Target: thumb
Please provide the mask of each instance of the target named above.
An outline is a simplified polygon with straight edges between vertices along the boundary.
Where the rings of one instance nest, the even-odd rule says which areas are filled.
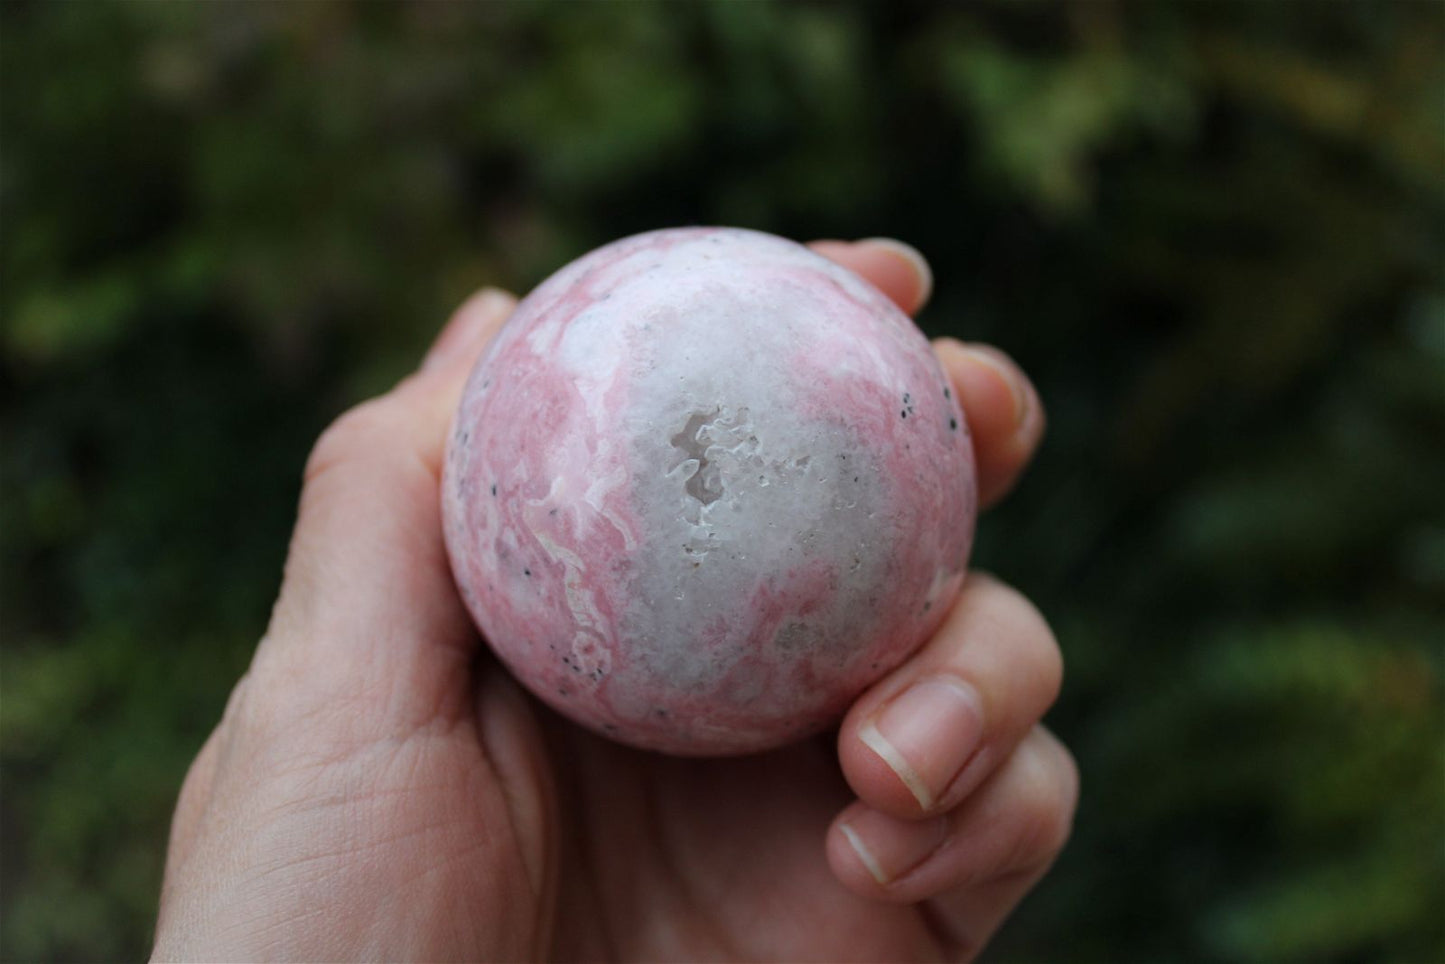
[[[454,587],[442,537],[439,483],[448,426],[470,368],[516,305],[511,294],[486,288],[460,307],[440,334],[420,369],[386,394],[355,407],[336,420],[319,438],[307,463],[296,528],[291,541],[282,588],[266,638],[258,649],[252,676],[302,690],[325,704],[364,709],[356,714],[389,731],[467,712],[468,663],[478,640]]]

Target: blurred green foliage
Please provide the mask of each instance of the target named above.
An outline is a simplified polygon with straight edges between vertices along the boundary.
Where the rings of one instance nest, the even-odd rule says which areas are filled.
[[[1445,657],[1445,8],[1436,3],[1099,3],[875,4],[6,4],[0,7],[0,379],[3,668],[0,672],[0,957],[111,960],[147,953],[169,813],[181,777],[265,625],[309,441],[336,412],[403,374],[453,304],[483,282],[525,289],[572,256],[624,233],[683,222],[741,224],[799,237],[894,234],[932,257],[939,284],[926,329],[1001,344],[1033,372],[1051,411],[1049,443],[1017,495],[983,523],[978,559],[1028,591],[1055,622],[1071,671],[1052,723],[1080,755],[1085,785],[1074,844],[998,942],[998,959],[1416,961],[1445,959]]]

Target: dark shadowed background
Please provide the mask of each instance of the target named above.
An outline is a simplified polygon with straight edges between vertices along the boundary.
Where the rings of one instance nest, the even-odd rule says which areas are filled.
[[[920,321],[929,332],[995,342],[1035,376],[1053,421],[1037,465],[1011,500],[984,520],[977,560],[1030,593],[1055,623],[1070,669],[1052,724],[1079,755],[1085,783],[1074,843],[997,943],[997,960],[1410,962],[1445,959],[1445,124],[1445,5],[1438,3],[1099,3],[821,5],[7,3],[0,7],[0,445],[3,668],[0,672],[0,958],[131,959],[147,954],[168,820],[179,782],[263,629],[276,588],[308,443],[334,415],[407,372],[452,306],[486,282],[522,291],[588,248],[638,230],[688,223],[740,224],[800,238],[896,235],[920,247],[936,266],[936,297]]]

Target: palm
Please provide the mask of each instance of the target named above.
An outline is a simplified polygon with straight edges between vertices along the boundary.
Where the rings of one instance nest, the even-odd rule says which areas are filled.
[[[738,759],[678,759],[632,750],[591,735],[543,710],[543,732],[520,720],[512,731],[530,745],[501,748],[548,762],[556,780],[554,818],[539,830],[555,837],[531,844],[558,854],[547,889],[557,895],[550,953],[562,958],[864,960],[916,957],[933,943],[923,919],[914,908],[870,902],[846,890],[828,869],[821,845],[829,822],[852,797],[839,774],[831,738],[821,738],[768,754]],[[532,708],[513,703],[509,712],[532,715]]]

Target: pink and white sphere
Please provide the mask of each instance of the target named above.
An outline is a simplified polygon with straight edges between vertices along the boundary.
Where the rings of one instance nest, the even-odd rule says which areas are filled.
[[[608,244],[561,269],[524,299],[470,376],[450,433],[443,482],[444,532],[457,585],[483,636],[519,681],[560,713],[619,742],[680,755],[725,755],[773,748],[832,726],[863,689],[905,659],[935,630],[961,587],[972,538],[976,499],[972,451],[963,416],[926,338],[892,302],[857,275],[792,241],[740,228],[689,228],[651,232]]]

